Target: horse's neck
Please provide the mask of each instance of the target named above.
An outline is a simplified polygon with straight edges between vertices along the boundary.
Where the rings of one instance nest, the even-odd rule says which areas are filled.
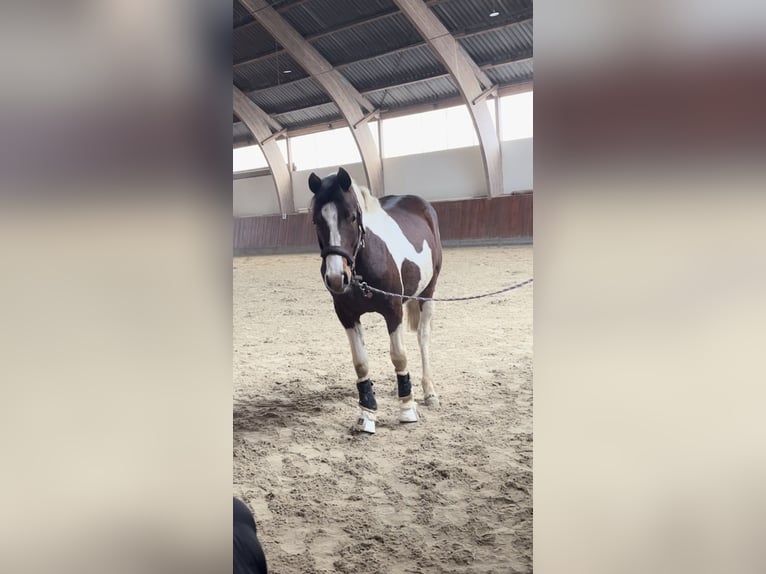
[[[367,234],[365,238],[365,247],[359,250],[356,259],[356,272],[368,280],[377,281],[385,274],[385,265],[381,265],[381,254],[386,252],[387,246],[382,238],[375,234]]]

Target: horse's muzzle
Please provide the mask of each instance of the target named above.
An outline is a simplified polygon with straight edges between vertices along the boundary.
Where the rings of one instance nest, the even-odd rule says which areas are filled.
[[[326,288],[332,293],[338,295],[347,293],[351,286],[351,278],[350,271],[344,268],[340,274],[336,273],[325,273],[324,280]]]

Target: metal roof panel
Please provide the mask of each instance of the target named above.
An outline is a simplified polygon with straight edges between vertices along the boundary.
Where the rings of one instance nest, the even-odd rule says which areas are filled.
[[[322,32],[327,29],[350,24],[360,19],[371,17],[379,13],[396,9],[391,0],[311,0],[286,9],[281,13],[289,23],[304,36],[308,36]]]
[[[381,54],[422,41],[420,36],[403,14],[397,13],[391,16],[370,22],[364,23],[317,39],[311,42],[317,50],[333,65],[351,62]]]
[[[341,72],[358,90],[364,91],[394,84],[408,82],[446,73],[445,69],[428,46],[422,45],[393,54],[358,63],[352,63],[342,68]]]
[[[480,30],[512,22],[524,18],[532,18],[532,0],[451,0],[447,2],[441,2],[434,5],[432,10],[450,32],[454,33]],[[488,16],[495,10],[499,13],[494,17]]]
[[[507,64],[485,70],[487,74],[492,81],[497,84],[503,86],[529,81],[533,80],[533,64],[531,59]]]
[[[527,57],[531,55],[533,42],[532,35],[532,20],[510,26],[460,39],[459,42],[479,66],[489,63],[503,62],[522,57]]]
[[[235,28],[243,25],[254,20],[249,11],[237,0],[233,0],[233,27]]]
[[[276,48],[281,47],[258,22],[252,21],[252,22],[233,30],[232,49],[233,61],[238,62],[250,58],[274,52]]]
[[[236,121],[233,125],[233,142],[236,144],[244,144],[254,142],[252,135],[249,130],[242,121]]]
[[[366,96],[377,107],[384,109],[394,109],[418,104],[434,102],[444,99],[459,96],[459,91],[449,77],[441,77],[387,89],[381,89]]]
[[[302,108],[330,102],[330,98],[312,78],[305,78],[298,81],[271,87],[248,94],[252,100],[269,114],[278,114]]]
[[[274,119],[289,129],[293,129],[313,125],[320,123],[341,120],[341,115],[337,107],[333,102],[329,103],[276,115]]]
[[[293,58],[285,53],[281,53],[278,58],[270,58],[253,62],[249,64],[234,68],[234,77],[236,84],[247,91],[267,88],[307,77],[308,75]],[[290,74],[285,74],[285,70],[290,70]]]

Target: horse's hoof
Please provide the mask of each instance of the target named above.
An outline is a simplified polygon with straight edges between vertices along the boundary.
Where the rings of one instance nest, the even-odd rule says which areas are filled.
[[[354,430],[368,434],[375,434],[376,424],[376,415],[370,411],[362,410],[355,424]]]
[[[440,402],[437,396],[435,395],[430,395],[426,397],[425,397],[423,403],[430,408],[432,408],[436,409],[440,407]]]
[[[401,406],[399,417],[400,423],[413,423],[418,421],[417,406],[416,402],[413,400]]]

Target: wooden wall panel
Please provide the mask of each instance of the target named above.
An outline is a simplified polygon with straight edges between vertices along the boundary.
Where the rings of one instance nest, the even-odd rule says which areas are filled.
[[[433,202],[439,218],[442,240],[451,242],[532,238],[533,202],[533,192],[527,192],[493,198],[481,198],[455,201]],[[233,237],[235,254],[268,250],[313,250],[318,248],[309,213],[288,215],[284,220],[280,215],[239,218],[234,220]]]

